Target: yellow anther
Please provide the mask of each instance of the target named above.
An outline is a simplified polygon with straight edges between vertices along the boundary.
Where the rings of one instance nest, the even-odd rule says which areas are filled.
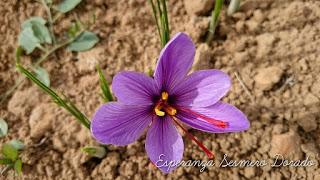
[[[156,109],[154,109],[157,116],[164,116],[165,114],[166,113],[160,110],[155,108]]]
[[[166,111],[169,115],[173,116],[176,115],[177,111],[176,109],[170,106],[166,107],[165,108],[165,113]]]
[[[165,101],[167,100],[169,95],[168,94],[167,92],[162,92],[161,95],[161,99]]]
[[[165,114],[165,112],[163,111],[161,111],[162,106],[160,105],[156,105],[156,108],[155,106],[154,110],[157,116],[164,116]]]

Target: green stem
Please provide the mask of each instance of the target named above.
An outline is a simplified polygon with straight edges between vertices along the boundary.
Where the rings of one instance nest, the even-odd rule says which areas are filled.
[[[53,24],[53,20],[50,7],[48,5],[45,1],[46,0],[41,0],[42,3],[46,11],[48,17],[49,29],[53,42],[53,46],[54,45],[56,44],[56,39],[54,33]]]
[[[47,49],[40,44],[38,44],[37,47],[38,48],[42,51],[46,53],[47,51]]]
[[[154,0],[150,0],[149,1],[151,5],[156,24],[160,39],[161,47],[164,47],[166,44],[170,39],[170,31],[169,27],[168,14],[165,0],[155,0],[157,2],[154,2]]]
[[[153,12],[154,17],[156,24],[160,39],[162,39],[161,31],[160,28],[157,15],[157,11],[155,6],[153,2],[153,0],[149,0],[149,2],[151,5]]]
[[[100,67],[99,66],[98,64],[96,67],[99,75],[100,87],[102,91],[102,95],[105,103],[106,102],[113,101],[113,97],[111,93],[110,89],[106,80],[105,76],[104,76],[102,71]]]
[[[68,98],[64,97],[64,99],[59,96],[56,92],[44,84],[38,79],[29,71],[23,67],[20,63],[20,58],[22,53],[22,49],[19,47],[16,52],[16,67],[20,73],[21,72],[23,74],[45,92],[52,97],[52,98],[56,104],[62,107],[70,113],[83,125],[87,128],[90,129],[90,122],[88,118],[82,113],[80,111]]]
[[[163,12],[164,17],[165,21],[165,25],[164,23],[165,27],[166,31],[165,30],[166,34],[166,44],[170,39],[170,32],[169,25],[168,16],[166,4],[166,0],[162,0]]]
[[[15,89],[19,87],[19,85],[23,83],[25,79],[24,77],[19,77],[19,78],[15,83],[10,89],[0,96],[0,104],[1,104],[6,100],[9,95],[13,93]]]
[[[63,13],[59,12],[53,17],[52,21],[53,21],[54,24],[62,15],[63,17]]]
[[[42,56],[40,58],[34,65],[37,66],[39,65],[53,53],[57,50],[71,43],[77,39],[84,31],[85,30],[82,30],[78,32],[75,36],[75,37],[69,39],[62,43],[55,46],[48,51]]]
[[[209,32],[207,38],[207,43],[209,44],[212,40],[214,36],[215,31],[218,23],[220,12],[223,4],[223,0],[216,0],[215,2],[215,6],[213,11],[212,12],[211,19],[209,27]]]

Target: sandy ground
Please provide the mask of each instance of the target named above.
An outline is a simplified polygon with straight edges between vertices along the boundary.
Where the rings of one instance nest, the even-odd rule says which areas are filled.
[[[80,147],[97,144],[86,129],[80,126],[74,118],[51,102],[49,97],[27,81],[14,92],[0,107],[0,116],[7,120],[10,128],[8,137],[0,139],[1,144],[13,138],[21,139],[28,146],[22,155],[24,164],[23,177],[27,179],[196,179],[314,179],[320,180],[320,171],[318,163],[310,167],[269,167],[222,168],[218,166],[225,153],[230,159],[271,160],[278,153],[284,155],[286,159],[301,160],[308,158],[315,161],[319,161],[320,130],[319,125],[320,112],[319,108],[320,88],[320,0],[244,0],[240,11],[231,17],[226,16],[224,9],[214,42],[208,46],[204,42],[209,20],[210,7],[189,0],[179,1],[170,0],[168,4],[172,35],[182,30],[191,36],[197,47],[196,63],[193,69],[222,69],[232,77],[233,86],[225,101],[235,105],[248,115],[252,127],[247,132],[230,134],[210,134],[189,130],[216,154],[216,166],[209,167],[202,173],[195,167],[188,168],[180,167],[170,174],[165,175],[151,165],[144,149],[145,136],[135,143],[125,147],[108,146],[108,156],[101,160],[91,159],[80,151]],[[160,45],[149,4],[143,0],[85,0],[78,8],[58,22],[55,30],[56,34],[62,34],[77,13],[81,19],[87,19],[94,13],[97,17],[97,23],[90,29],[98,34],[101,40],[97,46],[90,51],[82,53],[72,53],[62,50],[42,64],[51,74],[52,87],[65,94],[73,100],[82,111],[90,117],[102,102],[97,73],[94,67],[97,62],[101,65],[110,83],[114,75],[120,70],[132,70],[144,72],[153,67],[160,50]],[[36,2],[29,0],[0,1],[0,93],[5,93],[19,76],[14,69],[14,50],[17,44],[17,36],[20,30],[20,23],[32,15],[45,15],[44,9]],[[185,148],[184,159],[208,160],[205,154],[189,139],[184,138]],[[247,92],[235,75],[236,73],[248,90]],[[30,63],[30,58],[25,57],[23,63]],[[15,179],[8,174],[7,179]]]

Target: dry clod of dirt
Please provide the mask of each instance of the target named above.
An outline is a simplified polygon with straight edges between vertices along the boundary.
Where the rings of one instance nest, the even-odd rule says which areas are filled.
[[[29,118],[30,134],[31,137],[37,139],[41,138],[47,132],[52,129],[52,121],[55,119],[53,115],[54,113],[54,104],[41,104],[33,109]]]
[[[245,168],[244,171],[244,176],[249,179],[254,177],[256,173],[256,169],[253,167],[247,167],[249,168]]]
[[[208,28],[210,19],[206,17],[201,17],[193,15],[190,19],[188,23],[186,25],[186,29],[188,33],[191,37],[194,40],[198,40],[198,41],[205,36],[208,31]]]
[[[293,160],[297,160],[301,158],[302,156],[302,152],[300,148],[301,142],[299,135],[295,132],[295,131],[291,130],[288,132],[283,134],[275,135],[272,136],[271,145],[271,149],[269,153],[271,157],[273,157],[278,154],[284,156],[284,158]]]
[[[97,47],[87,51],[78,53],[77,59],[78,57],[78,61],[76,64],[80,72],[87,72],[94,71],[96,67],[96,65],[103,61],[104,52],[103,48],[99,47]]]
[[[258,9],[254,11],[253,15],[254,21],[255,19],[257,23],[262,23],[264,21],[265,17],[265,16],[261,10],[262,9]]]
[[[283,70],[280,68],[276,66],[271,66],[273,67],[270,67],[259,69],[258,73],[255,77],[254,79],[256,84],[258,88],[259,89],[264,91],[272,89],[272,88],[275,84],[279,82],[283,74]]]
[[[314,95],[311,93],[307,93],[304,98],[304,101],[303,102],[305,106],[309,106],[317,104],[319,102],[319,98]]]
[[[256,37],[258,45],[257,54],[257,58],[262,58],[268,56],[268,54],[272,51],[273,47],[273,43],[274,43],[276,39],[273,34],[269,33],[265,33]]]
[[[320,127],[319,123],[320,73],[319,49],[320,45],[320,1],[310,0],[291,0],[285,1],[263,0],[242,0],[240,9],[231,16],[226,16],[225,11],[227,7],[224,5],[214,39],[210,45],[204,44],[214,0],[168,0],[168,8],[171,37],[177,32],[185,32],[191,37],[197,48],[193,70],[206,69],[220,69],[230,75],[237,71],[252,98],[252,100],[235,76],[231,76],[233,84],[231,90],[223,100],[237,107],[247,115],[251,123],[250,129],[240,133],[211,134],[194,130],[190,131],[216,154],[215,166],[200,173],[198,167],[180,167],[166,176],[151,163],[144,149],[145,137],[141,137],[136,143],[123,147],[108,145],[108,152],[106,158],[93,161],[80,151],[81,147],[98,144],[87,129],[83,127],[68,113],[54,104],[48,104],[49,97],[27,80],[1,107],[0,115],[7,120],[10,130],[7,138],[0,138],[0,146],[10,138],[19,139],[32,148],[27,148],[22,154],[24,166],[23,178],[28,179],[187,179],[313,179],[320,180],[320,170],[317,165],[311,167],[291,168],[284,167],[274,168],[270,166],[249,168],[222,168],[218,166],[225,153],[232,159],[243,160],[271,159],[275,153],[281,153],[287,159],[302,159],[308,156],[319,163]],[[91,27],[90,31],[95,31],[100,39],[96,47],[87,52],[73,53],[62,49],[41,64],[49,73],[53,88],[71,98],[78,108],[91,119],[96,109],[103,103],[100,94],[99,79],[95,71],[95,65],[99,63],[109,83],[118,71],[129,70],[147,73],[150,67],[154,70],[156,61],[161,50],[158,34],[150,6],[146,0],[87,0],[57,21],[55,30],[57,35],[64,34],[77,15],[81,20],[86,21],[96,14],[96,24]],[[14,50],[16,46],[21,23],[29,17],[36,16],[46,17],[46,10],[38,3],[30,3],[30,0],[0,1],[0,38],[7,43],[0,44],[0,94],[6,92],[14,83],[19,74],[14,69],[15,63]],[[207,160],[197,145],[188,140],[180,128],[185,145],[183,160]],[[30,64],[31,58],[36,58],[36,54],[32,57],[24,56],[22,61],[26,64]],[[2,179],[17,179],[8,175]]]
[[[184,3],[187,13],[191,15],[204,15],[208,13],[211,10],[214,5],[214,0],[184,0]]]
[[[314,158],[319,155],[317,154],[319,153],[315,145],[316,144],[310,143],[306,143],[308,144],[302,144],[301,146],[301,150],[307,155],[305,156],[309,156],[313,158]]]
[[[92,175],[95,176],[99,176],[99,175],[105,179],[114,179],[116,174],[115,173],[117,172],[116,167],[117,169],[121,162],[121,161],[119,153],[115,152],[112,152],[107,154],[106,158],[104,158],[100,164],[93,170]]]
[[[193,65],[192,70],[197,71],[197,70],[206,69],[206,68],[210,63],[211,58],[212,60],[212,53],[211,53],[209,48],[207,44],[203,43],[204,44],[201,44],[197,47],[195,56]]]
[[[320,174],[316,174],[315,176],[314,174],[314,180],[320,180]]]
[[[247,21],[246,22],[246,26],[250,32],[254,32],[253,33],[258,31],[260,26],[260,25],[255,19],[251,19]]]
[[[297,120],[297,122],[302,128],[305,132],[310,132],[317,129],[317,120],[315,115],[311,114],[309,115],[305,115],[301,118]]]
[[[245,51],[241,52],[236,52],[234,55],[233,59],[236,64],[237,65],[241,65],[241,64],[246,62],[249,58],[249,56],[248,51]]]
[[[30,112],[33,107],[40,99],[40,95],[39,91],[35,90],[37,89],[33,87],[31,88],[29,88],[22,91],[18,90],[15,92],[8,103],[8,111],[18,116],[22,117],[30,114]]]

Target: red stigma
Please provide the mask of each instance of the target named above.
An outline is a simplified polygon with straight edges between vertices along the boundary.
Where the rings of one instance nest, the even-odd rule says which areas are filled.
[[[209,150],[199,141],[191,134],[180,124],[179,124],[177,120],[178,120],[175,116],[171,116],[171,117],[177,126],[179,126],[186,134],[189,138],[195,142],[198,146],[199,147],[204,151],[209,158],[214,158],[214,154]]]
[[[228,123],[220,120],[216,120],[216,119],[208,117],[202,114],[198,113],[186,108],[180,107],[178,109],[185,112],[189,113],[197,117],[202,119],[215,126],[222,128],[226,128],[230,125]]]

